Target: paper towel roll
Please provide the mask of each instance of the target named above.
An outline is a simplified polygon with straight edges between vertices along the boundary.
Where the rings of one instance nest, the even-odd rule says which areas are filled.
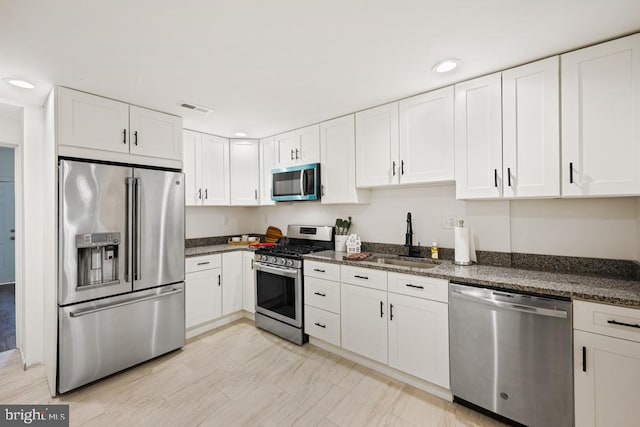
[[[464,227],[456,226],[454,228],[454,234],[455,254],[454,263],[463,265],[467,265],[471,264],[470,257],[470,242],[469,229]]]

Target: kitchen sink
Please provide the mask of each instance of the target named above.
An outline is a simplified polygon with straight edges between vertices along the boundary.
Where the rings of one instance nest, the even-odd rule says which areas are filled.
[[[382,264],[399,266],[416,268],[427,269],[434,268],[438,266],[438,264],[433,263],[426,261],[411,260],[395,258],[378,258],[375,262]]]

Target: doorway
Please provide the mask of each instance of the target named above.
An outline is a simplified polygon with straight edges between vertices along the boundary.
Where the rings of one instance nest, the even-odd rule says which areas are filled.
[[[0,146],[0,352],[16,349],[16,338],[15,263],[15,148]]]

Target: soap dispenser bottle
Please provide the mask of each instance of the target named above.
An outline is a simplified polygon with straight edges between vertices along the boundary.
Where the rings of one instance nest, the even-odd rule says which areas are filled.
[[[439,250],[438,245],[436,240],[435,239],[432,243],[431,248],[431,258],[434,259],[439,259]]]

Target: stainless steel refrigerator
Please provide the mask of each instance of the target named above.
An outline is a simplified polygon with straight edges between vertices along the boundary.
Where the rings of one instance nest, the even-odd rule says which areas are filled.
[[[59,179],[58,240],[59,244],[58,311],[58,392],[63,393],[106,376],[183,346],[185,342],[184,284],[184,175],[178,172],[67,160],[59,160]]]

